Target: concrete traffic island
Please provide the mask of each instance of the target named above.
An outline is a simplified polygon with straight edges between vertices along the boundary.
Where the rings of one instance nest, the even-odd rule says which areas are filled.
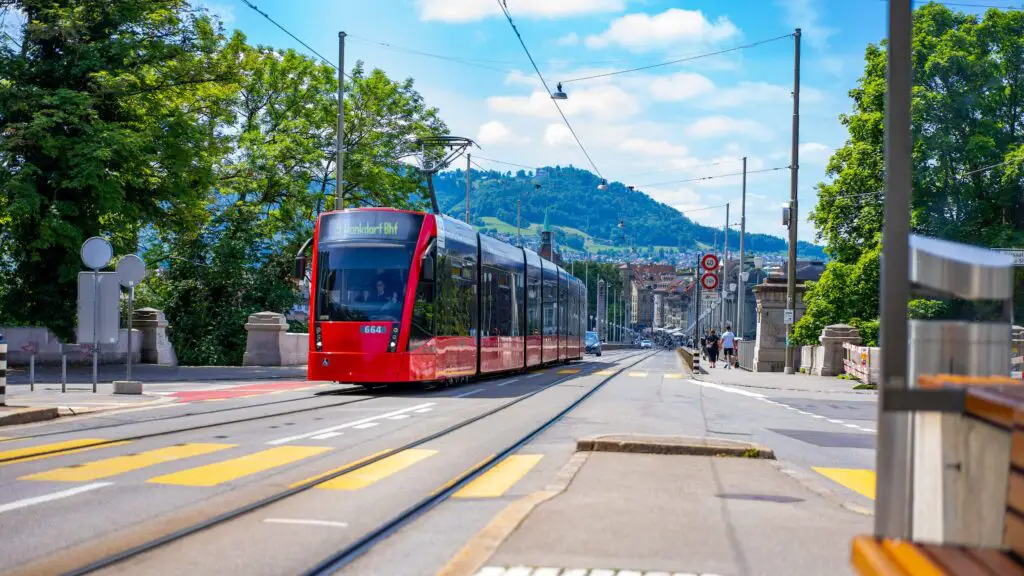
[[[118,381],[113,381],[113,394],[138,395],[143,394],[143,383],[140,381],[127,381],[122,380]]]
[[[577,443],[577,451],[586,452],[613,452],[639,454],[682,455],[775,459],[774,452],[769,448],[753,443],[703,437],[643,435],[641,434],[611,434],[580,439]]]

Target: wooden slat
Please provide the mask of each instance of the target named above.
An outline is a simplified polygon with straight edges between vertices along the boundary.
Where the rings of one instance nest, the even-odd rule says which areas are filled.
[[[1023,381],[1003,376],[975,376],[944,374],[936,375],[921,375],[918,379],[918,386],[933,388],[947,386],[1020,386]]]
[[[1008,397],[993,390],[969,388],[966,395],[965,404],[965,410],[967,414],[1003,428],[1013,428],[1015,408],[1019,403],[1012,398]]]
[[[857,573],[863,576],[909,576],[886,552],[878,540],[869,536],[858,536],[853,539],[851,561]]]
[[[1019,468],[1024,469],[1024,431],[1018,429],[1013,432],[1011,446],[1011,463]]]
[[[1002,576],[1024,576],[1024,566],[1009,558],[1007,554],[1001,551],[989,548],[976,548],[969,549],[969,553],[976,559],[978,563],[986,567],[992,574],[996,574]]]
[[[962,548],[950,546],[923,545],[919,546],[933,558],[949,573],[959,576],[989,576],[987,569],[981,565],[968,553]]]
[[[920,547],[910,542],[886,539],[882,541],[882,547],[899,566],[909,574],[916,576],[945,576],[945,571],[928,557]]]
[[[1004,544],[1006,546],[1019,555],[1024,557],[1024,521],[1019,514],[1011,510],[1007,510],[1005,521]]]
[[[1015,468],[1011,468],[1008,481],[1007,504],[1009,508],[1014,509],[1019,513],[1024,514],[1024,473]]]

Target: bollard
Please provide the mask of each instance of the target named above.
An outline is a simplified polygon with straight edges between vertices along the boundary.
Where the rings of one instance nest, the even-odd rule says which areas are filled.
[[[61,359],[61,392],[66,394],[67,372],[67,364],[66,362],[67,358],[66,353],[62,352]]]
[[[7,356],[7,345],[4,341],[3,332],[0,330],[0,406],[5,406],[6,380]]]
[[[35,354],[33,353],[30,357],[29,373],[30,387],[30,391],[34,391],[35,377]]]

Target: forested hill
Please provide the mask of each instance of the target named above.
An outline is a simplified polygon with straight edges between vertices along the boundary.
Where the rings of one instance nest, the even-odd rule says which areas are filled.
[[[605,243],[621,245],[620,220],[624,223],[626,235],[634,238],[636,246],[660,246],[688,250],[711,245],[715,241],[716,229],[695,223],[670,206],[657,202],[642,192],[630,190],[618,182],[610,183],[606,191],[597,190],[600,178],[588,171],[576,167],[542,167],[547,176],[540,189],[535,189],[531,174],[521,170],[517,173],[474,170],[472,174],[472,216],[475,224],[480,224],[483,217],[494,217],[513,226],[516,221],[516,197],[522,193],[522,224],[525,229],[532,223],[543,223],[547,210],[550,225],[575,228]],[[461,218],[465,212],[465,173],[460,169],[439,174],[434,181],[440,207],[444,213]],[[787,249],[786,240],[780,237],[747,233],[746,249],[760,253],[784,253]],[[798,246],[799,257],[824,258],[822,247],[801,241]],[[729,246],[739,248],[739,230],[730,230]],[[721,243],[721,228],[717,228],[717,241]]]

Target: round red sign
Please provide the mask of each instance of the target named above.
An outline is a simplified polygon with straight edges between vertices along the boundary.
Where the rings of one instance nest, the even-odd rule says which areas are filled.
[[[706,290],[713,290],[717,288],[719,283],[716,275],[712,273],[704,273],[701,278],[701,283],[702,287]]]
[[[719,262],[719,260],[717,256],[713,254],[704,254],[701,259],[701,264],[704,269],[709,271],[717,269]]]

